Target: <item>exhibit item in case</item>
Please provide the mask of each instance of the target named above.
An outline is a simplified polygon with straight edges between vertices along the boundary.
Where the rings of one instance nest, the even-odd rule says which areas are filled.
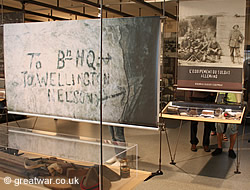
[[[163,109],[162,113],[162,117],[175,119],[192,120],[201,121],[229,123],[233,123],[240,124],[243,118],[243,116],[245,108],[240,105],[236,105],[216,104],[194,103],[190,102],[180,102],[172,101],[174,102],[169,102],[167,106]]]
[[[245,20],[246,0],[205,0],[195,0],[193,1],[180,1],[179,8],[180,15],[178,40],[179,44],[178,55],[178,88],[199,89],[208,90],[242,91],[242,71],[244,58]]]
[[[102,56],[103,74],[102,89],[103,95],[101,101],[100,96],[100,20],[82,20],[38,23],[10,24],[4,25],[4,46],[6,89],[6,93],[8,108],[10,112],[37,114],[45,116],[52,116],[76,119],[87,121],[100,121],[100,103],[102,100],[103,106],[103,122],[156,127],[158,118],[158,83],[160,23],[160,17],[140,17],[138,18],[125,18],[103,19],[103,52]]]

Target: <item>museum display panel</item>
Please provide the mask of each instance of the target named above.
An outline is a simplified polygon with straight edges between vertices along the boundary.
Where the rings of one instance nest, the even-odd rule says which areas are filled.
[[[182,88],[212,90],[237,91],[242,91],[242,72],[244,57],[245,29],[245,20],[246,0],[241,0],[237,1],[231,0],[208,0],[204,1],[180,1],[179,6],[179,45],[178,56],[179,60],[178,73],[178,88]]]
[[[98,20],[80,20],[78,21],[67,21],[40,23],[22,24],[12,24],[4,25],[4,36],[6,95],[9,113],[18,113],[66,118],[98,123],[99,119],[100,95],[99,83],[100,77],[100,46],[99,42],[100,32],[100,24]],[[103,24],[103,95],[102,99],[103,105],[103,121],[115,125],[115,123],[135,125],[156,127],[158,119],[158,85],[160,25],[160,17],[140,17],[138,18],[128,18],[104,19]]]

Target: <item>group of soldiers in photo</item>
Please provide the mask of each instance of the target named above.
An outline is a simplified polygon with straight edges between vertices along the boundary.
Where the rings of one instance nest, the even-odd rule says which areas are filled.
[[[188,62],[200,62],[217,63],[221,62],[221,57],[223,54],[222,49],[220,45],[216,39],[216,33],[212,32],[210,28],[207,28],[206,31],[201,31],[200,27],[196,30],[191,30],[189,27],[181,41],[179,45],[178,52],[179,59],[184,60]],[[229,52],[232,64],[239,63],[240,65],[242,61],[241,56],[240,49],[244,41],[244,37],[239,29],[239,25],[235,24],[230,32],[228,42]]]
[[[206,62],[213,63],[220,62],[222,54],[222,50],[220,45],[216,40],[215,36],[215,32],[211,32],[210,28],[206,29],[209,31],[205,32],[201,31],[200,27],[196,30],[191,30],[189,27],[181,42],[178,49],[178,53],[179,59],[188,61],[197,62]]]

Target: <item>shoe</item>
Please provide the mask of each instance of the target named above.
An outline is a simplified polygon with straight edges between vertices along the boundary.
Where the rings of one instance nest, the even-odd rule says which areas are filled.
[[[224,141],[228,141],[228,139],[224,133],[223,135],[223,139]]]
[[[229,157],[233,159],[237,158],[236,157],[236,155],[233,149],[229,149],[228,154]]]
[[[195,144],[192,144],[191,149],[191,151],[196,152],[197,152],[197,148]]]
[[[211,136],[213,136],[217,135],[216,131],[212,131],[211,134]]]
[[[221,154],[222,152],[222,148],[216,148],[215,151],[212,152],[212,156],[216,156]]]
[[[117,160],[116,156],[115,156],[111,158],[104,163],[108,164],[112,164],[116,162]]]
[[[210,146],[204,146],[204,151],[206,152],[210,152],[211,151],[209,147]]]

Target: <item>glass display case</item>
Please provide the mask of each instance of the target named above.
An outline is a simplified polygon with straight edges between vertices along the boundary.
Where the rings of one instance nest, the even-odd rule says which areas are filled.
[[[11,122],[8,126],[5,124],[0,124],[0,133],[7,138],[1,140],[0,147],[1,149],[0,154],[8,153],[8,154],[0,156],[0,168],[2,171],[11,172],[15,175],[30,179],[26,172],[33,172],[33,168],[32,164],[36,165],[39,159],[51,162],[50,160],[57,160],[56,165],[61,165],[61,160],[63,164],[62,171],[66,162],[72,166],[69,172],[66,168],[65,172],[58,173],[58,166],[54,165],[43,165],[37,169],[38,173],[33,174],[38,178],[43,178],[55,180],[58,178],[68,179],[68,175],[77,175],[80,173],[80,178],[84,176],[86,181],[89,176],[89,181],[96,180],[99,185],[100,164],[101,164],[100,158],[101,143],[99,139],[65,134],[61,134],[54,132],[42,131],[29,128],[21,128],[17,127],[15,122]],[[107,189],[128,189],[132,188],[149,176],[151,173],[138,170],[138,145],[131,143],[120,143],[107,140],[103,140],[102,144],[103,162],[103,167],[104,185],[108,187]],[[9,159],[15,161],[16,165],[11,166],[4,158],[6,156],[11,158],[11,154],[15,157]],[[47,170],[55,170],[55,176],[52,175],[44,176]],[[23,126],[29,127],[27,121],[23,120],[18,122]],[[116,162],[112,163],[107,162],[111,159],[116,157]],[[21,166],[20,172],[15,169]],[[8,152],[8,150],[15,150],[15,152]],[[50,189],[52,184],[47,184]],[[75,169],[80,167],[80,171]],[[94,167],[95,171],[88,171],[93,169]],[[37,175],[40,172],[42,176]],[[83,175],[82,172],[86,172]]]
[[[175,118],[178,119],[203,121],[205,120],[208,121],[215,122],[214,119],[217,122],[230,123],[238,123],[240,124],[242,120],[245,108],[240,105],[236,105],[216,104],[192,103],[193,102],[178,102],[172,101],[174,102],[169,102],[167,106],[163,109],[162,113],[162,117],[171,118],[177,117]]]

